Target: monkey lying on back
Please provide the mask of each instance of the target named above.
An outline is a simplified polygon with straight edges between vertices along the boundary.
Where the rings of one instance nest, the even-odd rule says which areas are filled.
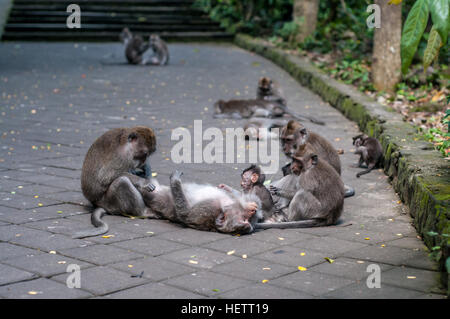
[[[270,186],[272,194],[281,198],[285,198],[289,204],[287,207],[278,207],[285,211],[286,222],[272,223],[257,223],[256,228],[264,229],[273,228],[294,228],[313,227],[334,225],[342,214],[344,201],[345,189],[340,177],[335,170],[327,162],[322,160],[316,155],[312,153],[308,153],[301,157],[294,156],[291,166],[292,174],[286,176]]]
[[[143,65],[147,63],[147,60],[143,58],[143,54],[148,50],[149,44],[144,43],[144,41],[142,37],[138,35],[133,35],[128,28],[124,28],[120,34],[119,39],[124,43],[125,49],[125,55],[129,64],[141,64]]]
[[[152,218],[161,218],[182,224],[195,229],[209,231],[216,231],[224,233],[239,234],[246,234],[252,232],[257,221],[262,218],[262,214],[260,210],[261,203],[258,197],[253,194],[235,194],[210,185],[190,184],[183,184],[180,178],[182,173],[175,171],[170,178],[170,187],[156,185],[156,189],[153,192],[147,191],[142,192],[146,205],[153,211],[154,215]]]
[[[279,135],[272,132],[272,128],[280,128],[284,127],[288,123],[287,119],[278,118],[274,119],[270,119],[257,117],[251,117],[244,125],[244,133],[246,139],[254,139],[259,140],[270,139],[274,138],[278,139]]]
[[[355,154],[360,154],[360,158],[358,163],[355,167],[361,167],[364,162],[367,166],[367,170],[357,173],[356,177],[360,178],[360,176],[368,173],[376,167],[381,164],[383,157],[383,153],[381,143],[376,139],[363,134],[357,136],[353,137],[353,143],[356,147]]]
[[[91,216],[91,222],[97,229],[82,231],[74,235],[74,239],[105,234],[108,230],[108,225],[100,219],[106,212],[113,214],[126,214],[134,216],[151,217],[152,213],[150,209],[146,207],[141,194],[144,190],[150,192],[155,188],[148,179],[151,175],[151,169],[149,163],[149,156],[156,150],[156,139],[152,129],[141,126],[130,128],[116,128],[105,133],[92,144],[85,157],[82,169],[81,182],[81,187],[83,194],[95,208]],[[138,169],[142,169],[144,178],[136,175]]]

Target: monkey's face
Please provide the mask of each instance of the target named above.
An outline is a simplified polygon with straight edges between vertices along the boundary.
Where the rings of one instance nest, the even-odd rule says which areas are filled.
[[[242,188],[244,192],[247,192],[251,190],[254,184],[258,181],[260,176],[257,173],[253,172],[250,170],[251,171],[247,171],[242,174],[241,185]]]
[[[235,204],[224,208],[217,218],[215,223],[218,231],[223,233],[240,234],[245,234],[249,233],[253,231],[253,227],[250,222],[250,219],[257,213],[258,205],[254,202],[248,202],[245,208],[239,204]]]
[[[302,157],[294,157],[292,162],[291,165],[291,170],[293,174],[298,175],[308,170],[314,166],[317,165],[318,161],[318,156],[314,154],[309,153],[309,154],[301,158]]]
[[[159,39],[160,39],[158,35],[154,34],[150,35],[149,40],[149,44],[151,45],[155,45],[158,41],[159,43]]]
[[[302,128],[298,130],[297,130],[294,135],[296,141],[296,145],[295,148],[297,149],[299,147],[306,145],[307,142],[309,137],[309,133],[307,129],[306,128]]]
[[[291,164],[290,169],[291,167],[291,172],[296,175],[300,175],[303,170],[303,162],[301,160],[295,159],[294,159]]]
[[[263,92],[268,92],[271,90],[272,82],[270,78],[266,77],[261,77],[258,82],[258,88]]]
[[[295,144],[295,140],[294,135],[286,135],[282,134],[280,137],[281,146],[284,153],[287,157],[292,157],[293,153],[294,155],[295,150],[294,146],[296,146]]]
[[[120,41],[124,42],[129,41],[132,37],[131,33],[128,28],[124,28],[120,34],[119,37]]]

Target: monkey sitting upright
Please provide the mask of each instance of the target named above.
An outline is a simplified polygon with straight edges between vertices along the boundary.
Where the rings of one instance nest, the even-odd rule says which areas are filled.
[[[91,216],[91,222],[97,228],[75,234],[74,238],[80,238],[105,234],[108,230],[108,225],[100,219],[106,212],[113,214],[126,214],[135,216],[148,217],[152,216],[151,210],[147,208],[142,197],[142,192],[155,190],[153,185],[147,180],[151,173],[148,157],[156,150],[156,138],[152,129],[141,126],[131,128],[116,128],[105,133],[92,144],[87,153],[83,163],[81,179],[81,188],[84,195],[95,208]],[[142,169],[145,178],[136,175],[137,169]]]
[[[133,35],[128,28],[124,28],[120,34],[119,39],[124,43],[125,49],[125,55],[129,64],[138,64],[145,65],[147,62],[147,60],[143,58],[143,54],[148,50],[149,44],[145,43],[142,37],[138,35]]]
[[[281,179],[277,187],[273,185],[270,188],[273,195],[285,198],[290,202],[285,214],[287,222],[275,223],[260,223],[256,224],[256,228],[292,228],[313,227],[334,225],[342,214],[344,201],[345,189],[340,177],[335,170],[326,161],[322,161],[318,156],[312,153],[308,153],[301,157],[293,156],[293,160],[291,165],[292,175],[297,176],[297,178],[288,175]],[[295,185],[286,185],[286,183],[295,183]]]
[[[269,101],[274,101],[282,104],[287,106],[287,102],[283,95],[282,90],[278,82],[267,77],[261,77],[258,82],[256,98]]]
[[[167,65],[169,61],[169,53],[168,48],[166,44],[159,36],[155,34],[151,34],[149,38],[149,45],[153,51],[154,55],[150,58],[149,64],[156,65]]]
[[[356,177],[358,178],[362,175],[369,173],[373,169],[381,164],[383,158],[383,154],[382,147],[379,141],[372,137],[368,137],[365,133],[357,136],[353,137],[353,143],[356,147],[355,154],[360,154],[360,158],[358,163],[355,167],[362,167],[363,162],[367,165],[367,169],[361,172],[357,173]]]
[[[210,185],[202,185],[190,183],[186,184],[182,183],[180,178],[183,173],[176,171],[170,176],[170,187],[156,185],[156,189],[152,192],[148,191],[143,191],[143,197],[146,204],[154,213],[153,218],[163,218],[175,222],[180,223],[195,229],[207,231],[216,231],[224,233],[239,234],[246,234],[252,232],[257,221],[263,217],[260,209],[261,205],[259,198],[253,194],[235,194]]]
[[[260,167],[253,164],[242,172],[241,177],[241,186],[244,194],[253,194],[257,196],[261,202],[261,208],[263,215],[264,220],[269,218],[272,216],[273,208],[273,202],[272,197],[268,189],[264,186],[265,176],[262,172]],[[236,196],[241,196],[240,192],[234,189],[229,186],[221,183],[218,187],[232,193]]]

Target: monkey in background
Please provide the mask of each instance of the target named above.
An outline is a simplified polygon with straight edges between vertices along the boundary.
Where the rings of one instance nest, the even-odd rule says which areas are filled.
[[[258,100],[256,99],[242,100],[233,99],[228,101],[221,100],[217,101],[214,105],[214,118],[233,118],[238,119],[254,117],[263,117],[267,118],[278,117],[282,116],[285,113],[284,106],[278,103],[270,101]]]
[[[295,119],[299,120],[303,119],[307,119],[313,123],[321,125],[326,125],[323,121],[318,120],[313,117],[310,117],[305,115],[301,115],[294,113],[290,110],[287,109],[287,101],[283,96],[283,92],[278,82],[268,77],[261,77],[258,82],[256,98],[262,100],[270,101],[274,102],[279,103],[285,107],[285,113],[291,116]]]
[[[274,101],[283,105],[287,105],[287,101],[283,96],[282,90],[278,82],[267,77],[261,77],[258,82],[256,98],[269,101]]]
[[[367,169],[363,171],[356,174],[356,177],[359,178],[360,176],[368,173],[381,164],[383,157],[383,152],[382,147],[379,141],[373,137],[369,137],[364,134],[353,137],[353,143],[356,147],[355,153],[360,155],[359,161],[356,167],[362,167],[363,163],[367,166]]]
[[[153,129],[141,126],[130,128],[118,128],[110,130],[98,138],[90,147],[83,162],[81,178],[81,187],[83,194],[94,207],[91,217],[92,224],[97,228],[92,230],[82,231],[74,235],[74,238],[81,238],[105,234],[109,229],[107,224],[100,219],[105,213],[116,214],[126,214],[134,216],[147,217],[153,216],[151,210],[147,208],[142,197],[142,193],[154,191],[155,187],[148,179],[136,175],[137,170],[142,170],[145,177],[151,176],[151,169],[149,163],[149,156],[156,150],[156,139]]]
[[[263,216],[263,219],[267,219],[272,216],[273,206],[273,202],[272,197],[268,189],[264,186],[265,176],[262,172],[260,167],[253,164],[242,172],[241,177],[241,187],[244,194],[252,194],[256,195],[259,199],[261,203],[261,208]],[[235,190],[229,186],[224,184],[220,184],[217,188],[223,189],[228,192],[232,193],[238,198],[241,194],[239,191]]]
[[[166,44],[159,36],[155,34],[151,34],[149,37],[149,45],[151,49],[152,49],[154,54],[150,59],[149,64],[154,65],[167,65],[169,61],[169,53],[168,48]]]
[[[244,125],[244,130],[245,138],[248,139],[264,140],[265,139],[279,138],[279,134],[275,134],[272,130],[274,128],[281,128],[287,125],[288,120],[280,118],[272,119],[263,118],[255,117],[251,117]]]
[[[128,28],[124,28],[120,34],[119,39],[124,43],[125,49],[125,55],[127,59],[128,63],[136,65],[138,64],[145,65],[147,62],[147,60],[143,58],[143,54],[148,50],[149,44],[144,43],[144,41],[142,37],[138,35],[133,35]]]
[[[270,188],[272,195],[287,199],[289,203],[288,207],[281,207],[284,211],[286,222],[273,223],[273,222],[255,224],[257,229],[280,228],[294,228],[313,227],[335,225],[342,213],[344,201],[345,189],[340,177],[335,170],[327,162],[322,160],[316,155],[312,153],[308,153],[301,157],[293,156],[293,160],[291,166],[292,176],[287,175],[278,182],[277,186],[273,185]]]

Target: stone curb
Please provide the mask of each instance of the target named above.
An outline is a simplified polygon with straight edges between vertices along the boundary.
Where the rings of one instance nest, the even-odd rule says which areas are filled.
[[[271,45],[265,41],[242,34],[238,34],[235,38],[235,44],[247,50],[252,51],[265,57],[281,67],[289,73],[302,85],[309,88],[340,111],[348,118],[356,122],[362,131],[379,139],[383,147],[384,155],[384,169],[403,202],[408,205],[415,227],[429,249],[436,246],[442,246],[442,255],[439,261],[439,265],[442,272],[441,281],[448,289],[450,296],[450,279],[448,265],[446,272],[445,262],[450,265],[450,238],[441,235],[450,233],[450,162],[444,159],[438,151],[434,150],[433,145],[417,137],[416,129],[411,125],[403,121],[401,115],[376,102],[354,88],[332,79],[304,59],[291,55]],[[440,235],[429,235],[430,231]]]

